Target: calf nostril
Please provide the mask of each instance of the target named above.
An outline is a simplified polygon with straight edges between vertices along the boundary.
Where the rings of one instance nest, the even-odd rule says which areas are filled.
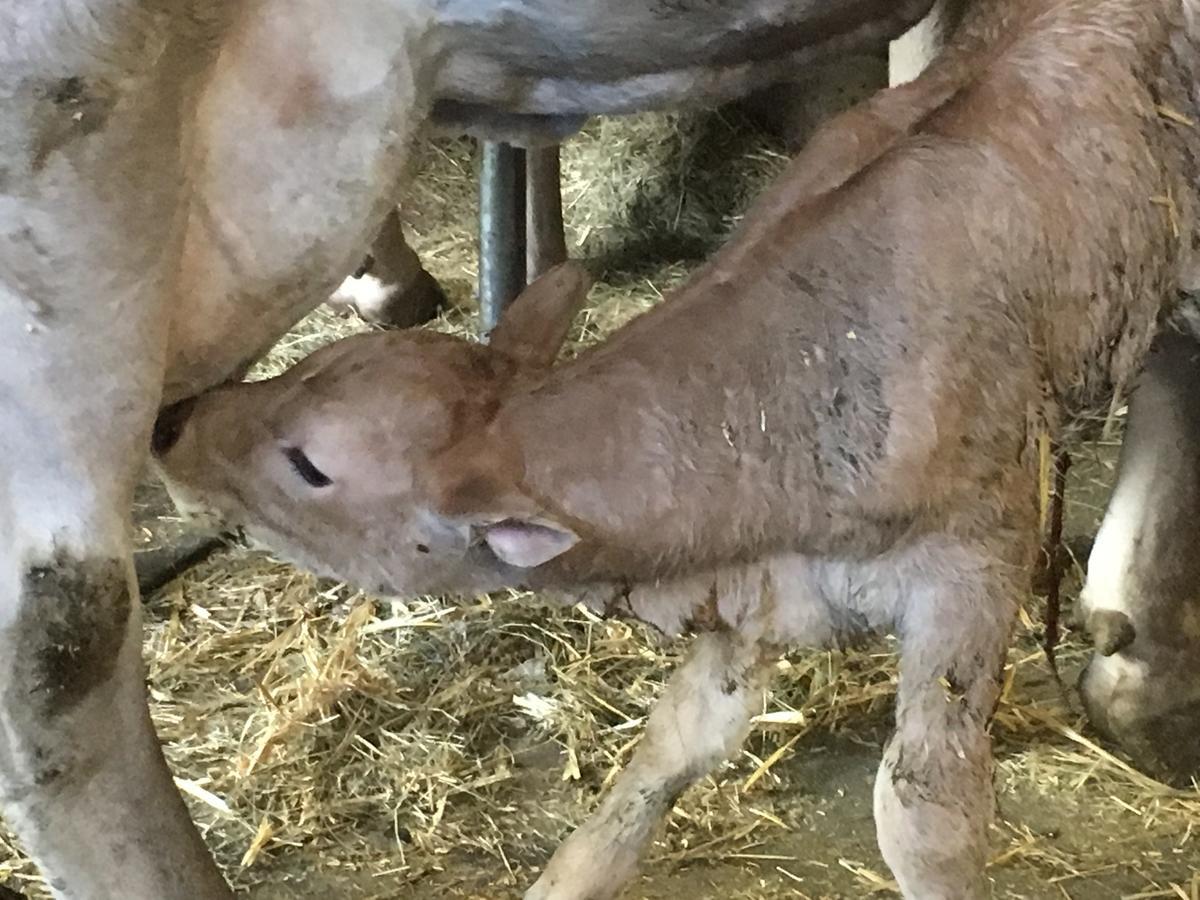
[[[195,405],[196,401],[194,397],[171,404],[160,411],[154,425],[151,440],[151,450],[154,456],[160,458],[166,455],[175,445],[181,436],[183,428]]]

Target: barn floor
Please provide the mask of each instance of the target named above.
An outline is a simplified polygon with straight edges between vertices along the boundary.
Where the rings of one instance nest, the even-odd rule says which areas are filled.
[[[531,597],[391,602],[310,577],[257,553],[229,548],[146,600],[146,653],[155,721],[194,815],[233,883],[253,898],[518,898],[562,835],[580,819],[625,759],[682,643],[658,646],[636,627],[542,606]],[[870,788],[891,713],[896,662],[886,641],[848,653],[794,653],[781,663],[775,691],[742,755],[681,798],[629,898],[718,897],[738,900],[896,896],[874,843]],[[996,720],[999,810],[990,871],[1000,898],[1200,898],[1200,791],[1172,791],[1134,773],[1087,731],[1074,699],[1060,691],[1039,648],[1042,603],[1030,597],[1010,661],[1011,680]],[[570,146],[564,165],[571,245],[604,275],[573,344],[587,344],[648,305],[710,252],[783,159],[779,149],[735,117],[650,116],[599,123]],[[425,262],[465,307],[474,281],[472,162],[465,141],[427,145],[419,162],[423,175],[408,215]],[[1114,454],[1111,444],[1079,448],[1068,494],[1068,538],[1094,534]],[[363,326],[319,311],[278,347],[266,369],[279,368],[331,338]],[[35,872],[0,832],[0,883],[41,897]],[[178,529],[160,494],[147,487],[138,512],[144,542]],[[1064,683],[1071,686],[1086,649],[1070,629],[1058,655]],[[435,327],[464,331],[470,320],[460,309]],[[1078,571],[1068,576],[1068,606],[1078,588]]]

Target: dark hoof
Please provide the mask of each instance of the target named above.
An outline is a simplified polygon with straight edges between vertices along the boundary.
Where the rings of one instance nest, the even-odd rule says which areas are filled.
[[[354,292],[343,286],[328,302],[337,311],[352,311],[365,321],[388,328],[410,328],[434,320],[449,303],[439,283],[428,272],[421,270],[404,290],[373,279],[358,296],[350,296]],[[369,271],[362,277],[374,279]]]
[[[448,306],[447,297],[438,281],[423,269],[407,289],[394,295],[383,307],[375,320],[378,324],[394,328],[403,328],[414,327],[436,319],[442,310]]]

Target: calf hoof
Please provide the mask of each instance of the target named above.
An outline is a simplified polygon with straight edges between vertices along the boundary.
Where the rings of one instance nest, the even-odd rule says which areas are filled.
[[[348,278],[329,300],[329,305],[337,309],[352,310],[367,322],[391,328],[405,328],[417,326],[435,319],[448,304],[447,298],[439,283],[428,272],[421,270],[407,286],[389,284],[368,272]]]
[[[1124,673],[1119,669],[1136,665],[1116,656],[1094,658],[1080,675],[1079,689],[1086,714],[1097,731],[1122,749],[1138,769],[1169,784],[1185,787],[1200,776],[1200,700],[1191,695],[1170,673]]]

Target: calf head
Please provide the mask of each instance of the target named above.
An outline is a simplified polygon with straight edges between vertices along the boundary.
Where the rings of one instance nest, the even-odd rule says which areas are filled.
[[[578,539],[521,490],[522,464],[518,449],[494,434],[493,420],[506,390],[517,380],[537,378],[554,360],[591,282],[579,266],[567,263],[543,275],[509,307],[487,346],[440,333],[415,331],[363,334],[326,346],[280,376],[265,381],[224,386],[160,413],[152,447],[176,504],[185,515],[211,518],[301,565],[385,593],[408,594],[488,590],[521,583],[525,571],[569,549]]]

